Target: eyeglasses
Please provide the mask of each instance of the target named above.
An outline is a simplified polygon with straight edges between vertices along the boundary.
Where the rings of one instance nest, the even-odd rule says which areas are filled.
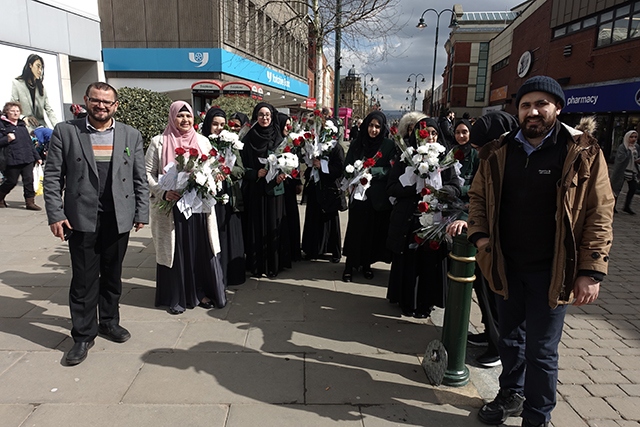
[[[267,113],[265,114],[258,114],[258,118],[270,118],[271,116],[271,114]]]
[[[111,107],[116,104],[117,101],[113,101],[103,100],[95,98],[88,98],[88,101],[93,104],[97,104],[96,105],[102,104],[107,107]]]

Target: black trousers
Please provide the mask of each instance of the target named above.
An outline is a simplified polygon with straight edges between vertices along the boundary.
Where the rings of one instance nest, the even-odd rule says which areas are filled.
[[[69,300],[72,325],[71,333],[75,342],[85,342],[93,340],[98,334],[98,315],[100,324],[109,325],[117,325],[119,321],[119,301],[122,290],[122,283],[121,279],[122,265],[128,244],[129,232],[118,234],[115,212],[103,212],[98,215],[97,227],[96,232],[83,232],[73,231],[69,240],[69,248],[71,259],[72,277],[69,295]]]
[[[635,195],[637,188],[638,184],[636,180],[634,179],[630,179],[632,180],[624,180],[626,181],[628,186],[628,190],[625,201],[625,205],[624,207],[625,209],[630,208],[633,197]]]
[[[0,193],[8,194],[17,184],[19,177],[22,175],[24,199],[35,197],[35,191],[33,185],[33,172],[34,164],[31,163],[9,166],[3,172],[5,179],[4,183],[0,187]]]

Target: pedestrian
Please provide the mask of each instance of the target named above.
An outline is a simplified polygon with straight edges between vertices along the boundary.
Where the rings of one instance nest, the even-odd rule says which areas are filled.
[[[20,103],[26,124],[30,131],[39,125],[46,125],[45,112],[52,127],[59,122],[57,118],[48,98],[47,92],[43,84],[45,72],[44,60],[40,55],[34,54],[30,54],[26,61],[21,74],[12,81],[11,101]]]
[[[407,144],[409,141],[409,137],[414,131],[416,123],[426,117],[427,117],[424,113],[416,111],[412,111],[407,113],[402,116],[399,122],[398,127],[398,133],[403,139]]]
[[[24,121],[20,119],[21,111],[21,105],[17,102],[7,102],[3,108],[3,113],[0,119],[0,148],[4,147],[5,169],[0,171],[4,176],[4,181],[0,186],[0,208],[7,208],[5,198],[17,184],[18,178],[22,178],[26,210],[40,211],[42,208],[35,204],[35,195],[33,169],[35,164],[42,164],[41,158],[34,144]]]
[[[277,123],[277,112],[271,104],[260,102],[254,108],[251,119],[253,124],[243,139],[244,146],[241,155],[245,170],[242,188],[245,207],[243,214],[243,229],[246,257],[246,267],[254,277],[259,277],[264,274],[272,278],[285,268],[291,268],[291,258],[287,257],[289,244],[281,239],[284,213],[284,182],[286,175],[280,172],[271,182],[266,182],[267,168],[259,159],[265,159],[274,152],[283,140]]]
[[[246,280],[246,270],[244,252],[244,244],[242,230],[242,217],[243,201],[241,192],[240,183],[244,175],[244,168],[239,150],[228,144],[222,145],[216,136],[220,135],[224,129],[226,122],[226,113],[218,107],[212,107],[207,112],[203,121],[202,134],[209,139],[214,148],[225,158],[225,165],[230,168],[231,172],[229,176],[231,183],[226,180],[222,182],[222,193],[228,196],[228,204],[216,203],[215,208],[221,251],[221,263],[225,287],[243,284]]]
[[[441,116],[438,121],[438,123],[441,133],[440,139],[447,144],[447,148],[452,148],[456,145],[454,132],[454,128],[455,112],[445,108],[441,114]]]
[[[138,231],[149,221],[149,193],[144,166],[143,140],[139,131],[112,118],[118,107],[117,91],[107,83],[95,82],[88,86],[84,98],[88,111],[88,117],[60,123],[55,127],[50,142],[44,177],[44,196],[49,225],[53,235],[69,242],[72,273],[69,298],[74,345],[65,357],[67,365],[77,365],[85,359],[98,333],[119,344],[127,341],[132,335],[120,325],[119,302],[122,291],[122,264],[127,248],[130,229]]]
[[[207,309],[225,307],[226,301],[224,278],[221,263],[221,250],[216,217],[215,213],[182,213],[177,202],[184,196],[177,190],[166,190],[160,182],[160,176],[170,164],[175,163],[176,149],[181,148],[187,151],[196,150],[199,157],[210,152],[211,146],[209,139],[195,132],[193,111],[190,105],[183,101],[174,101],[170,107],[167,126],[162,134],[153,137],[147,150],[145,160],[147,177],[151,191],[151,229],[156,255],[156,284],[155,307],[166,306],[170,314],[178,315],[197,306]],[[167,211],[162,210],[160,204],[162,200],[176,203]]]
[[[638,186],[638,181],[640,170],[638,165],[640,162],[637,145],[638,137],[638,132],[631,130],[624,135],[622,143],[618,147],[611,177],[611,184],[615,196],[616,202],[622,189],[624,182],[627,182],[628,188],[625,200],[623,211],[632,215],[636,214],[631,208],[631,203]],[[614,212],[617,213],[617,211],[614,204]]]
[[[370,186],[365,189],[363,196],[356,196],[353,190],[350,196],[348,221],[345,236],[343,252],[346,257],[345,266],[342,277],[343,282],[351,282],[355,270],[361,268],[365,279],[373,279],[374,275],[371,265],[377,261],[390,262],[391,256],[385,245],[389,226],[389,216],[392,208],[385,190],[392,161],[396,152],[394,142],[386,136],[389,132],[386,116],[380,111],[375,110],[366,116],[361,126],[361,131],[357,140],[351,143],[345,159],[345,171],[352,168],[356,162],[364,163],[368,160],[374,164],[370,169],[371,180],[365,184]]]
[[[415,230],[421,229],[419,204],[423,196],[417,189],[417,183],[406,185],[402,178],[410,164],[405,160],[397,159],[392,168],[387,185],[387,194],[395,200],[391,214],[387,242],[387,247],[392,251],[393,255],[387,293],[387,299],[392,303],[398,303],[404,316],[419,318],[429,317],[434,306],[444,307],[446,275],[446,265],[445,259],[448,253],[447,245],[416,244]],[[444,143],[440,142],[438,124],[433,118],[423,118],[416,123],[416,131],[410,133],[408,145],[417,151],[420,145],[439,143],[443,148],[442,156],[444,157]],[[438,191],[455,198],[460,196],[460,183],[455,168],[450,167],[440,172],[437,168],[435,173],[442,184]],[[418,142],[417,133],[426,130],[428,134],[424,141]],[[436,177],[432,176],[434,182]]]
[[[231,131],[236,133],[240,133],[240,132],[244,126],[248,126],[250,125],[248,116],[241,112],[235,112],[229,116],[228,121],[228,125]]]
[[[614,198],[608,178],[607,164],[597,141],[591,134],[594,128],[594,119],[586,118],[575,130],[556,119],[565,104],[564,92],[556,81],[546,76],[536,76],[527,80],[517,91],[516,98],[520,128],[485,146],[480,153],[480,165],[469,193],[469,240],[478,247],[477,260],[492,290],[504,298],[498,298],[499,350],[503,368],[499,378],[500,389],[495,399],[481,408],[478,415],[483,423],[495,425],[504,422],[507,417],[522,415],[524,427],[548,426],[556,400],[556,388],[558,376],[558,348],[568,303],[578,306],[594,302],[598,296],[600,284],[607,272],[611,245]]]
[[[358,138],[360,126],[362,123],[362,119],[357,119],[354,123],[354,124],[351,128],[349,133],[349,137],[350,141],[354,141]]]

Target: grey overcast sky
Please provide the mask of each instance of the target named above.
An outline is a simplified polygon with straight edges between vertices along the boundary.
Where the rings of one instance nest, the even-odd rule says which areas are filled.
[[[341,75],[345,75],[354,64],[358,73],[371,73],[380,92],[385,98],[381,100],[382,110],[397,110],[408,105],[406,90],[411,86],[411,95],[413,91],[413,83],[407,83],[408,75],[422,73],[425,77],[425,83],[418,81],[418,86],[422,91],[416,104],[418,110],[425,90],[430,90],[432,72],[437,14],[431,11],[425,14],[426,28],[419,30],[416,26],[423,11],[430,8],[440,11],[444,9],[453,9],[453,4],[461,4],[464,11],[508,11],[525,0],[461,0],[451,4],[441,0],[400,0],[397,21],[400,29],[391,41],[391,51],[386,60],[370,63],[343,51]],[[448,27],[451,16],[451,12],[443,12],[440,18],[435,88],[442,82],[441,76],[447,60],[444,45],[451,31]],[[333,49],[326,49],[329,61],[333,65]],[[372,40],[372,49],[380,49]]]

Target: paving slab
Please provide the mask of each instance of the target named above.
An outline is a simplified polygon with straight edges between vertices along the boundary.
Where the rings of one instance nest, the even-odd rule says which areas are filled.
[[[0,349],[4,350],[33,351],[39,351],[55,349],[68,337],[71,324],[69,320],[52,317],[48,319],[32,319],[22,318],[18,319],[6,318],[0,322]]]
[[[49,301],[57,289],[53,288],[48,288],[37,286],[16,286],[0,285],[0,312],[3,318],[18,318],[23,316],[30,311],[39,303],[43,303]]]
[[[21,427],[27,425],[25,422],[29,416],[34,411],[35,407],[34,405],[24,404],[9,405],[5,404],[0,404],[0,419],[3,427]]]
[[[362,427],[362,418],[359,407],[346,405],[294,405],[234,404],[230,408],[228,421],[225,427],[244,427],[249,426],[272,427],[292,427],[309,426],[318,427],[331,426]]]
[[[146,427],[172,427],[184,425],[191,427],[224,427],[228,412],[228,407],[224,405],[138,405],[126,404],[104,405],[82,404],[45,404],[39,406],[29,417],[25,425],[36,427],[59,427],[80,426],[103,427],[125,426]]]
[[[159,349],[145,353],[142,357],[144,365],[122,401],[126,403],[145,403],[164,404],[168,403],[189,404],[221,404],[257,402],[282,404],[289,403],[304,402],[304,359],[302,355],[280,355],[242,352],[243,347],[238,347],[238,352],[230,353],[221,353],[201,352],[199,348],[206,348],[208,344],[202,343],[188,351],[182,350]]]
[[[209,321],[191,321],[187,322],[175,346],[176,349],[185,350],[196,348],[200,351],[207,352],[225,352],[238,351],[239,348],[245,347],[249,330],[249,323],[240,323],[232,324],[228,322],[219,320],[211,320]]]
[[[234,301],[226,319],[231,322],[264,321],[281,321],[285,320],[292,321],[302,321],[304,317],[303,303],[304,299],[304,290],[297,287],[291,287],[290,291],[271,291],[263,289],[250,290],[238,289],[234,297]]]

